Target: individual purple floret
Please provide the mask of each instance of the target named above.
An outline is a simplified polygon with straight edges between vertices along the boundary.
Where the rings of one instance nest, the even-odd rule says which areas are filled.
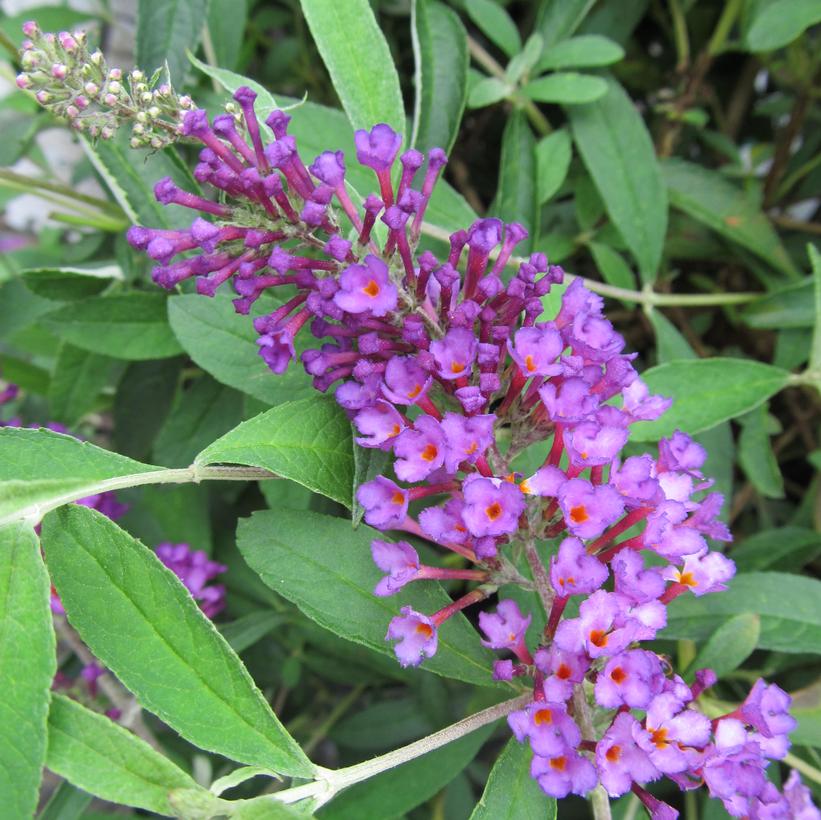
[[[397,641],[394,649],[401,666],[418,666],[425,657],[432,657],[436,652],[438,641],[437,627],[431,618],[414,611],[409,605],[401,608],[401,615],[392,619],[387,632],[386,640]]]
[[[225,607],[225,588],[222,584],[208,585],[212,580],[228,570],[225,565],[210,560],[203,550],[192,550],[186,543],[174,544],[165,541],[157,546],[156,553],[158,557],[182,582],[200,606],[207,617],[214,618]]]

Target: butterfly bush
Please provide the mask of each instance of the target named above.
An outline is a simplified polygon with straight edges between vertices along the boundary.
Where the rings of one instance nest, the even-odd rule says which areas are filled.
[[[182,189],[167,177],[154,187],[157,201],[194,211],[187,230],[132,226],[127,241],[155,261],[152,280],[170,290],[190,280],[199,293],[212,298],[221,286],[231,287],[237,313],[252,313],[260,355],[275,374],[283,373],[298,357],[319,392],[331,391],[354,425],[358,445],[392,454],[392,471],[361,484],[355,495],[368,525],[402,534],[400,540],[374,539],[370,550],[382,576],[373,594],[389,597],[411,583],[437,579],[464,582],[470,589],[436,613],[405,607],[385,627],[400,665],[417,666],[437,653],[439,631],[448,619],[516,584],[530,592],[538,609],[523,613],[518,595],[477,613],[484,646],[501,653],[487,675],[524,686],[531,700],[507,719],[514,737],[532,748],[531,775],[549,796],[585,795],[600,785],[613,798],[633,790],[654,818],[676,818],[677,812],[645,789],[665,777],[683,791],[705,785],[735,818],[821,818],[795,771],[780,792],[766,776],[768,763],[784,759],[795,720],[789,714],[790,697],[776,685],[758,680],[739,708],[711,720],[697,708],[698,697],[717,680],[710,669],[699,670],[688,685],[655,650],[644,648],[666,625],[668,603],[682,595],[720,594],[734,574],[734,563],[709,545],[732,537],[719,516],[723,499],[702,471],[707,453],[680,430],[659,442],[656,453],[625,455],[632,425],[661,417],[671,400],[648,393],[621,338],[603,312],[603,301],[578,279],[570,281],[553,312],[544,297],[569,278],[540,252],[519,260],[513,252],[528,237],[524,226],[487,217],[451,234],[444,254],[418,250],[426,210],[447,158],[441,149],[401,151],[403,138],[384,123],[355,133],[355,162],[373,173],[373,188],[363,200],[347,183],[344,152],[327,150],[311,160],[301,155],[284,110],[273,110],[260,127],[252,88],[241,87],[226,112],[211,119],[204,110],[178,105],[177,135],[203,144],[193,177],[219,192],[216,199]],[[220,594],[202,589],[217,567],[167,544],[157,552],[213,614]],[[23,88],[45,88],[66,43],[61,35],[45,44],[24,45]],[[515,469],[516,456],[544,441],[547,455],[531,475]],[[420,540],[440,548],[446,567],[423,564],[413,543]],[[297,337],[304,328],[316,341],[297,356]],[[533,621],[545,624],[534,639],[527,635]]]

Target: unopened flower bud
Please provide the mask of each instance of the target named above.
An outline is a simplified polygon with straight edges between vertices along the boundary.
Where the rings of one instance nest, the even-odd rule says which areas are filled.
[[[65,79],[67,73],[67,69],[65,65],[61,63],[56,63],[52,65],[51,72],[52,76],[56,79],[61,80]]]
[[[40,30],[36,22],[31,20],[24,22],[22,30],[26,36],[31,38],[36,37]]]
[[[151,118],[156,119],[160,116],[161,112],[160,108],[156,106],[151,106],[148,110],[148,114]]]
[[[108,106],[112,106],[116,105],[117,101],[117,97],[112,93],[107,93],[104,98],[104,103]]]
[[[130,141],[130,147],[135,149],[141,147],[141,143],[139,139],[135,137],[132,137]]]
[[[80,111],[78,107],[74,105],[69,105],[66,109],[66,116],[70,119],[74,119],[79,116]]]
[[[118,81],[122,79],[122,70],[119,68],[114,68],[109,71],[108,75],[108,79],[111,80]]]
[[[163,142],[161,138],[156,136],[151,139],[151,146],[156,149],[159,149],[163,147]]]
[[[143,81],[145,76],[143,72],[139,70],[133,70],[131,73],[131,77],[132,81],[137,82]]]
[[[114,129],[109,126],[105,126],[101,129],[100,134],[101,138],[106,140],[111,139],[114,135]]]
[[[95,65],[100,65],[103,60],[103,55],[101,51],[97,50],[90,55],[91,62]]]
[[[142,135],[145,131],[143,124],[138,122],[133,126],[132,131],[133,134]]]
[[[89,82],[84,85],[84,90],[89,97],[95,97],[99,92],[99,86],[93,82]]]
[[[171,93],[171,86],[166,83],[160,85],[156,91],[157,96],[169,96]]]
[[[79,95],[75,100],[75,105],[81,110],[86,109],[89,105],[89,101],[84,95]]]
[[[16,84],[20,89],[24,90],[30,88],[32,84],[32,82],[29,76],[23,73],[17,75],[16,80]]]
[[[146,91],[141,94],[141,101],[146,104],[150,104],[153,100],[153,96],[150,92]]]
[[[148,120],[148,117],[146,113],[142,111],[141,111],[137,113],[136,118],[137,122],[145,124]]]
[[[181,108],[186,109],[190,109],[193,104],[192,98],[188,95],[184,95],[179,98],[179,104]]]
[[[32,51],[25,51],[21,58],[21,64],[24,69],[31,69],[37,66],[40,61],[38,54]]]
[[[51,97],[49,93],[44,90],[39,90],[35,95],[36,101],[42,105],[46,105],[50,101]]]
[[[121,84],[117,81],[111,81],[108,85],[108,89],[111,94],[117,95],[121,92],[122,88]]]
[[[75,38],[70,33],[63,31],[58,34],[58,39],[61,46],[68,52],[76,50],[78,44]]]

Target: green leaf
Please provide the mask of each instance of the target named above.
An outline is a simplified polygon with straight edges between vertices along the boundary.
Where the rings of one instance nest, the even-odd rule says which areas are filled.
[[[235,68],[238,63],[244,40],[247,17],[248,5],[247,0],[208,0],[208,15],[207,22],[217,65],[231,69]]]
[[[539,141],[536,146],[537,176],[537,198],[540,205],[546,203],[559,189],[567,176],[572,156],[572,150],[570,136],[567,130],[560,129],[553,132]]]
[[[38,296],[55,301],[72,301],[96,295],[105,289],[114,281],[123,279],[122,270],[117,266],[111,265],[97,268],[75,268],[69,267],[47,268],[32,268],[22,271],[20,276],[26,287]]]
[[[0,339],[8,338],[17,332],[30,326],[43,315],[54,309],[54,303],[36,295],[29,290],[18,277],[8,281],[0,283]]]
[[[675,360],[696,359],[696,355],[687,341],[674,324],[662,313],[657,309],[650,312],[649,318],[656,334],[657,354],[660,365]]]
[[[55,363],[48,394],[51,419],[65,424],[70,427],[80,420],[85,414],[97,406],[100,391],[107,385],[112,368],[113,360],[106,356],[86,351],[67,343],[62,345]]]
[[[307,776],[313,767],[273,714],[242,663],[201,610],[178,578],[149,550],[100,513],[78,505],[68,505],[46,516],[42,540],[50,572],[71,623],[91,650],[137,697],[142,705],[195,745],[248,764],[259,765],[288,774]]]
[[[794,716],[798,722],[798,726],[790,733],[790,739],[794,745],[807,745],[821,748],[821,680],[816,682],[800,690],[791,693],[793,699],[790,709],[790,714]]]
[[[235,808],[232,807],[231,817],[237,820],[313,820],[314,815],[301,810],[296,806],[287,805],[270,797],[261,797],[243,802]]]
[[[807,250],[813,272],[814,290],[813,297],[814,317],[812,342],[809,359],[810,363],[810,368],[817,371],[821,366],[821,256],[815,246],[808,244]],[[816,377],[816,384],[819,384],[819,377]]]
[[[367,754],[373,754],[407,744],[431,733],[434,729],[428,716],[423,710],[418,698],[412,697],[397,698],[393,697],[367,706],[345,718],[330,731],[330,736],[333,741],[348,749]]]
[[[441,147],[449,154],[456,139],[466,102],[469,59],[466,32],[457,14],[451,9],[436,0],[414,0],[411,7],[413,44],[416,67],[415,81],[416,93],[411,144],[423,153],[434,147]]]
[[[609,245],[599,242],[590,242],[588,245],[596,265],[605,281],[611,285],[630,290],[635,289],[636,284],[634,275],[624,258]]]
[[[167,64],[172,82],[182,87],[187,65],[186,50],[196,48],[202,30],[209,0],[138,0],[136,47],[137,64],[149,75],[156,68]]]
[[[494,0],[466,0],[465,7],[467,14],[488,39],[500,48],[508,57],[512,57],[523,49],[520,35],[515,23],[506,10]]]
[[[667,225],[667,195],[649,132],[630,98],[617,82],[609,80],[609,91],[602,99],[588,105],[568,107],[567,112],[571,121],[572,133],[584,162],[600,193],[610,217],[636,260],[643,283],[652,283],[657,276]]]
[[[504,73],[507,80],[513,84],[518,83],[525,74],[531,72],[541,55],[543,47],[543,40],[540,34],[534,33],[527,40],[522,50],[511,59]]]
[[[239,523],[237,544],[245,560],[270,588],[297,605],[302,612],[321,626],[350,641],[362,644],[379,653],[393,656],[392,649],[385,640],[387,625],[404,604],[418,611],[430,614],[449,604],[450,599],[438,584],[410,584],[397,596],[382,598],[374,596],[373,590],[381,575],[371,559],[370,544],[373,538],[385,536],[365,525],[353,530],[345,520],[308,512],[280,509],[255,513]],[[479,644],[478,636],[465,618],[460,614],[445,622],[439,631],[439,647],[435,656],[424,663],[424,668],[446,677],[486,686],[494,685],[489,672],[489,653]]]
[[[267,635],[286,619],[282,614],[267,610],[256,610],[232,622],[222,625],[220,630],[226,640],[235,652],[241,653],[252,646]]]
[[[180,379],[180,374],[185,360],[181,357],[168,359],[144,361],[131,363],[124,371],[118,385],[113,407],[114,427],[114,441],[118,452],[133,458],[143,458],[147,456],[158,433],[169,413]],[[184,466],[188,466],[199,448],[196,448]]]
[[[40,554],[38,539],[31,527],[21,523],[0,527],[0,684],[3,694],[0,700],[0,797],[6,817],[23,818],[32,817],[36,808],[42,767],[45,759],[47,734],[46,725],[51,684],[56,668],[55,642],[49,600],[49,581]]]
[[[631,439],[638,441],[655,441],[680,429],[690,434],[709,429],[722,422],[737,417],[761,404],[786,386],[790,377],[789,372],[752,360],[727,358],[715,358],[669,362],[652,368],[641,375],[652,393],[674,398],[673,406],[659,419],[651,422],[639,422],[632,427]]]
[[[787,45],[797,38],[809,27],[821,22],[821,7],[816,0],[778,0],[760,6],[747,32],[746,44],[750,51],[755,52],[771,51]]]
[[[559,72],[530,81],[523,89],[523,93],[531,99],[539,102],[570,105],[574,105],[590,103],[603,97],[608,91],[608,85],[606,81],[599,77],[572,72]]]
[[[736,670],[752,653],[758,645],[761,629],[761,618],[756,614],[747,612],[735,616],[720,625],[704,644],[691,664],[685,678],[689,681],[693,681],[693,674],[697,669],[711,668],[719,679]]]
[[[191,224],[191,210],[180,206],[163,206],[154,198],[153,185],[162,178],[169,176],[181,187],[191,189],[191,177],[184,172],[182,164],[174,159],[174,148],[167,148],[161,151],[136,150],[130,147],[128,129],[122,128],[109,140],[101,140],[94,143],[83,136],[81,145],[92,164],[102,177],[112,194],[131,222],[154,227],[185,229]]]
[[[542,35],[547,48],[571,36],[580,25],[594,4],[596,0],[541,0],[536,21],[536,28]]]
[[[154,456],[161,464],[169,466],[185,466],[191,464],[199,452],[240,423],[242,416],[242,394],[217,382],[206,375],[179,395],[177,400],[158,436],[154,448]]]
[[[795,269],[781,243],[777,234],[755,200],[723,177],[720,173],[680,159],[668,159],[663,162],[662,170],[672,206],[707,226],[726,239],[751,251],[763,259],[774,268],[792,276],[796,275]]]
[[[511,738],[497,759],[489,775],[482,797],[470,816],[470,820],[555,820],[557,813],[556,800],[545,795],[537,783],[530,775],[530,768],[532,753],[528,745],[517,742],[515,738]]]
[[[727,591],[700,597],[685,594],[671,602],[668,609],[668,623],[660,638],[689,639],[699,641],[707,639],[716,629],[732,617],[744,613],[760,616],[761,627],[758,648],[789,653],[809,652],[821,655],[821,609],[817,606],[821,597],[821,581],[814,578],[776,572],[757,573],[739,573],[730,583]]]
[[[106,297],[94,297],[66,305],[43,317],[42,322],[59,337],[85,350],[127,360],[159,359],[177,355],[183,351],[169,327],[166,305],[167,298],[163,293],[134,292]]]
[[[776,567],[781,570],[798,571],[805,564],[821,553],[821,533],[802,527],[789,526],[752,533],[738,544],[733,545],[732,556],[738,570],[746,572],[764,570]]]
[[[293,362],[285,374],[275,375],[260,356],[256,341],[258,337],[250,318],[236,313],[227,294],[221,294],[211,299],[196,294],[174,295],[168,301],[168,317],[172,331],[184,349],[198,365],[220,382],[253,396],[269,404],[275,404],[312,395],[311,380],[297,362]],[[266,300],[269,309],[272,301]]]
[[[509,117],[503,134],[501,159],[497,192],[491,211],[507,223],[515,221],[522,223],[527,229],[530,236],[520,247],[522,254],[531,247],[539,228],[536,186],[536,164],[535,139],[523,111],[514,111]]]
[[[151,472],[159,469],[102,449],[70,436],[43,429],[37,430],[6,427],[0,429],[0,524],[27,517],[39,518],[43,512],[79,497],[102,491],[100,484],[108,479]]]
[[[171,790],[183,788],[197,790],[212,800],[217,814],[221,801],[202,788],[186,773],[142,740],[107,717],[90,710],[73,700],[54,693],[48,717],[48,753],[46,763],[49,769],[87,792],[105,800],[166,815],[177,814],[167,798]]]
[[[213,443],[197,456],[196,463],[202,465],[224,462],[264,468],[335,500],[351,508],[354,465],[350,424],[341,408],[332,399],[314,398],[282,404],[243,423]]]
[[[554,44],[546,49],[536,67],[538,74],[544,71],[569,68],[580,68],[604,66],[617,62],[623,58],[625,53],[621,46],[608,38],[600,35],[580,35]]]
[[[38,820],[79,820],[84,814],[86,809],[93,799],[93,796],[72,785],[67,781],[63,780],[53,792],[47,804],[38,815]]]
[[[345,791],[317,813],[320,820],[362,820],[366,818],[399,818],[415,807],[432,797],[449,783],[470,763],[493,730],[493,725],[478,730],[427,754],[382,773]]]
[[[778,288],[755,300],[744,308],[741,315],[747,325],[756,329],[765,329],[778,330],[790,328],[808,328],[814,326],[815,318],[813,283],[811,277]]]
[[[385,122],[401,135],[405,133],[405,116],[398,75],[386,39],[380,29],[368,0],[347,0],[343,3],[333,0],[300,0],[303,13],[332,82],[350,122],[355,129],[369,129],[376,124]]]
[[[780,432],[780,429],[772,430],[768,422],[770,418],[766,404],[762,404],[754,410],[740,418],[742,428],[739,440],[738,457],[739,463],[748,479],[760,494],[770,498],[784,498],[784,485],[778,462],[771,445],[770,436],[774,433]]]
[[[474,108],[480,108],[494,104],[508,97],[514,90],[514,86],[505,80],[495,77],[485,77],[474,85],[471,89],[468,100],[469,107]]]

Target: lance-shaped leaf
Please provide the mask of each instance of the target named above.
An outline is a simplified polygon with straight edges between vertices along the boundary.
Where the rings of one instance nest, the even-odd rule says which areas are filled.
[[[26,517],[39,517],[44,512],[64,503],[112,488],[108,483],[116,484],[118,478],[161,471],[163,469],[141,463],[69,436],[42,429],[0,428],[0,524]]]
[[[449,153],[455,141],[466,102],[469,59],[466,32],[458,16],[453,10],[434,0],[414,0],[412,7],[412,29],[416,71],[415,77],[416,91],[412,143],[418,150],[425,151],[439,146]]]
[[[691,681],[696,670],[706,668],[712,669],[720,679],[739,667],[757,647],[760,635],[760,619],[757,614],[746,612],[732,617],[724,623],[712,634],[691,664],[685,675],[687,680]]]
[[[219,813],[221,801],[202,788],[185,772],[141,739],[106,716],[93,712],[74,700],[54,693],[48,717],[48,752],[46,762],[48,768],[84,790],[102,799],[166,815],[176,815],[175,807],[169,802],[169,794],[176,789],[196,790],[213,803],[215,814]]]
[[[246,561],[268,586],[297,605],[304,614],[325,628],[348,640],[362,644],[378,652],[394,655],[384,636],[389,622],[404,605],[430,615],[451,602],[441,587],[436,583],[409,584],[396,596],[385,598],[374,596],[373,590],[381,575],[371,559],[370,541],[384,536],[366,525],[354,530],[346,520],[313,513],[279,509],[255,513],[250,519],[241,520],[238,530],[238,546]],[[480,644],[479,636],[460,613],[447,620],[440,629],[437,653],[423,667],[441,675],[481,685],[494,685],[490,674],[491,656]]]
[[[583,160],[601,195],[609,215],[637,262],[644,282],[654,282],[660,261],[667,225],[667,193],[648,130],[630,98],[621,86],[611,78],[607,94],[596,102],[580,106],[568,106],[567,111],[570,118],[573,135]]]
[[[734,418],[758,406],[787,385],[790,376],[789,372],[766,364],[747,359],[715,358],[669,362],[655,367],[641,374],[651,392],[675,399],[672,407],[656,421],[640,422],[633,426],[631,436],[636,441],[655,441],[679,429],[691,434],[712,428],[721,422]]]
[[[341,408],[330,399],[315,398],[282,404],[243,423],[217,440],[196,457],[196,464],[231,463],[264,468],[351,507],[354,469],[350,424]]]
[[[43,545],[51,575],[70,620],[92,652],[138,697],[140,703],[197,746],[243,762],[298,776],[311,775],[312,765],[279,722],[238,657],[194,601],[177,577],[149,550],[100,513],[81,506],[69,505],[46,516],[43,528]]]
[[[369,129],[377,123],[386,123],[402,135],[405,130],[404,110],[398,75],[386,40],[376,21],[369,0],[301,0],[302,10],[312,35],[345,111],[355,129]]]
[[[186,49],[195,49],[202,30],[208,4],[208,0],[176,0],[172,3],[165,0],[139,0],[138,4],[136,45],[138,65],[150,71],[167,62],[172,82],[179,86],[183,84],[187,62],[185,55]]]
[[[23,524],[12,524],[0,528],[0,692],[0,799],[4,816],[18,818],[32,817],[36,808],[41,772],[45,757],[47,735],[46,726],[51,683],[56,669],[55,643],[49,604],[49,582],[39,551],[38,540],[32,528]]]
[[[471,815],[470,820],[555,820],[557,813],[556,800],[546,795],[530,775],[530,768],[532,753],[527,743],[522,744],[511,738],[497,759],[491,771],[482,796]]]

